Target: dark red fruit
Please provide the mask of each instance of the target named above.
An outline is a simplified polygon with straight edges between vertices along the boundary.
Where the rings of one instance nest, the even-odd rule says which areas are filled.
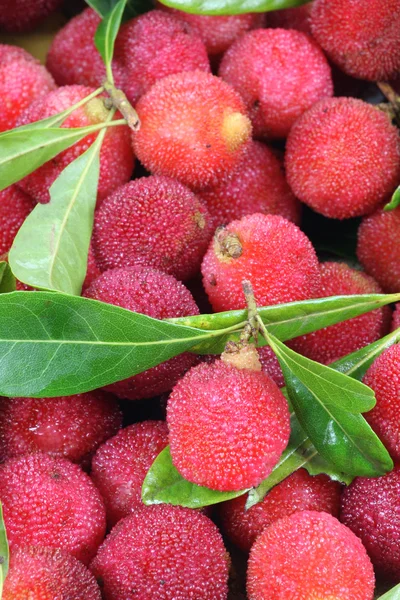
[[[198,600],[226,600],[228,591],[227,587],[229,556],[224,547],[222,538],[216,526],[204,515],[197,511],[166,505],[144,507],[118,523],[104,542],[90,568],[95,576],[102,581],[105,600]]]
[[[310,18],[310,14],[312,3],[310,2],[307,4],[293,8],[284,9],[271,11],[268,15],[268,27],[288,29],[294,29],[307,34],[311,34]]]
[[[198,309],[190,293],[184,285],[171,276],[148,267],[137,266],[124,269],[114,269],[106,272],[96,279],[83,295],[87,297],[112,304],[159,319],[185,316],[199,314]],[[132,400],[151,397],[170,390],[176,382],[197,360],[194,354],[184,353],[133,377],[111,385],[106,388],[120,397]]]
[[[0,29],[13,32],[26,31],[32,30],[43,20],[57,9],[61,4],[63,0],[15,0],[11,3],[6,0],[0,0]]]
[[[391,330],[394,331],[399,328],[400,328],[400,304],[396,304],[394,313],[393,314]]]
[[[35,202],[30,197],[14,185],[0,192],[0,255],[7,253],[10,249],[14,239],[20,227],[35,206]]]
[[[181,280],[186,280],[197,273],[211,237],[210,219],[206,206],[187,187],[172,179],[164,177],[152,176],[132,181],[119,188],[110,196],[103,201],[95,216],[94,233],[94,249],[99,266],[102,270],[139,265],[150,266],[172,275]]]
[[[114,437],[110,439],[98,449],[93,459],[91,476],[105,503],[108,523],[112,527],[121,519],[142,506],[141,497],[141,490],[144,479],[153,462],[158,455],[168,444],[168,432],[166,424],[161,421],[148,421],[141,423],[133,424],[123,429]]]
[[[55,458],[43,453],[36,453],[12,459],[0,466],[0,496],[4,511],[4,519],[11,551],[18,547],[27,545],[44,546],[61,549],[71,554],[86,564],[92,559],[104,537],[106,524],[104,506],[99,493],[90,479],[78,466],[65,459]]]
[[[265,529],[257,539],[251,550],[248,570],[247,587],[249,600],[292,600],[297,599],[340,600],[373,600],[375,579],[372,565],[360,540],[346,527],[335,518],[324,512],[300,511],[277,521]]]

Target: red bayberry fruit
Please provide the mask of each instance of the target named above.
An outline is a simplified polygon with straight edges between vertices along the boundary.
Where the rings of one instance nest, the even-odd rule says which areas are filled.
[[[393,314],[391,330],[394,331],[399,328],[400,328],[400,304],[396,304],[394,313]]]
[[[328,55],[330,59],[348,74],[363,79],[374,81],[390,79],[396,75],[400,68],[400,5],[398,0],[368,0],[368,11],[363,0],[315,0],[311,12],[311,26],[312,34]]]
[[[320,272],[318,260],[311,243],[296,225],[279,216],[272,215],[254,214],[232,222],[226,227],[218,230],[203,260],[202,266],[203,282],[214,311],[221,311],[245,308],[246,303],[242,289],[243,279],[251,280],[253,286],[256,300],[260,306],[307,299],[315,296],[320,284]]]
[[[146,421],[146,422],[134,424],[121,430],[116,436],[110,439],[98,449],[93,459],[91,476],[105,503],[108,523],[113,526],[121,519],[129,515],[133,510],[142,506],[141,499],[141,490],[144,479],[153,462],[158,455],[168,444],[168,432],[166,424],[161,421]]]
[[[191,294],[184,285],[171,276],[148,267],[138,266],[124,269],[114,269],[106,272],[96,279],[83,295],[87,297],[112,304],[159,319],[200,314]],[[148,398],[170,390],[176,382],[196,361],[196,357],[188,353],[184,353],[154,367],[125,380],[111,385],[106,388],[120,397],[135,400],[141,398]]]
[[[17,187],[13,185],[0,192],[0,255],[4,254],[8,252],[18,231],[22,224],[35,206],[35,202],[30,197]]]
[[[83,291],[89,287],[92,283],[101,273],[96,261],[93,249],[93,245],[91,241],[89,248],[88,255],[87,270],[85,279],[82,287]]]
[[[227,84],[216,77],[200,71],[193,71],[169,76],[156,83],[140,100],[136,108],[141,120],[141,129],[133,134],[134,147],[138,157],[145,167],[156,174],[170,176],[195,189],[203,189],[212,185],[216,185],[234,169],[238,166],[246,150],[251,133],[251,126],[240,96]]]
[[[293,8],[284,9],[271,11],[268,16],[268,27],[288,29],[294,29],[309,34],[311,33],[310,20],[310,13],[312,4],[311,2],[304,5]]]
[[[4,586],[2,600],[54,600],[60,600],[64,598],[70,600],[101,600],[101,593],[94,577],[83,564],[72,556],[60,550],[42,547],[28,547],[14,549],[10,558],[10,566]]]
[[[168,400],[167,415],[172,462],[183,477],[191,482],[220,491],[234,491],[256,486],[269,475],[287,445],[290,427],[287,402],[277,386],[265,373],[247,368],[239,369],[218,359],[212,364],[203,363],[191,369],[175,386]]]
[[[275,354],[271,348],[268,345],[258,348],[258,352],[261,365],[264,372],[280,387],[286,386],[285,385],[284,377],[278,360]]]
[[[360,540],[346,527],[335,518],[325,512],[301,511],[278,520],[263,531],[254,544],[250,554],[247,585],[250,600],[289,600],[310,598],[327,599],[340,598],[344,600],[373,600],[375,579],[372,565]]]
[[[116,401],[110,396],[100,391],[58,398],[4,398],[0,400],[0,461],[24,454],[41,451],[60,458],[66,458],[74,462],[82,462],[86,467],[97,448],[106,440],[118,431],[122,423],[122,417]]]
[[[11,551],[17,547],[26,545],[45,546],[65,550],[86,564],[92,559],[105,535],[105,509],[99,493],[90,479],[78,466],[65,459],[54,458],[46,454],[36,453],[12,459],[0,466],[0,496],[4,511],[4,518]]]
[[[400,407],[399,403],[400,393],[400,345],[394,345],[383,352],[374,362],[370,367],[364,377],[363,382],[375,392],[376,400],[376,404],[374,408],[364,415],[374,431],[382,441],[395,461],[400,461]]]
[[[197,273],[211,237],[210,219],[206,206],[187,188],[175,180],[165,177],[151,176],[130,182],[119,188],[110,196],[103,201],[95,216],[94,235],[94,246],[97,260],[102,270],[137,265],[150,266],[170,274],[181,280],[187,279]]]
[[[111,127],[106,133],[100,154],[100,175],[98,193],[98,198],[102,199],[119,186],[128,181],[132,173],[134,157],[131,149],[129,127],[124,125],[117,127]],[[85,151],[94,141],[99,134],[95,133],[87,136],[20,181],[18,185],[35,199],[44,203],[49,201],[49,188],[66,166]],[[49,117],[68,108],[93,92],[92,88],[80,86],[65,86],[54,91],[31,104],[18,120],[18,125],[23,125]],[[63,123],[61,127],[71,128],[88,126],[105,121],[108,113],[101,98],[94,98],[88,103],[74,111]]]
[[[205,201],[209,210],[214,228],[220,225],[226,225],[232,221],[254,213],[278,214],[296,223],[300,222],[300,204],[294,196],[285,178],[282,165],[271,150],[261,143],[252,141],[243,159],[239,168],[230,179],[216,187],[199,193],[200,198]]]
[[[93,574],[103,582],[104,596],[106,600],[137,600],[194,600],[198,598],[202,600],[226,600],[228,591],[228,555],[217,527],[202,513],[189,509],[167,505],[144,507],[118,523],[105,540],[91,566]],[[149,569],[149,557],[153,563]]]
[[[2,44],[0,44],[0,94],[2,98],[2,109],[0,113],[0,132],[12,129],[15,125],[22,112],[35,100],[46,95],[56,87],[52,77],[44,67],[27,52],[19,48]]]
[[[264,529],[282,517],[288,516],[297,511],[325,511],[338,518],[340,505],[340,498],[342,486],[337,482],[332,481],[326,475],[310,476],[305,469],[300,469],[292,474],[286,479],[273,488],[262,501],[249,509],[245,510],[247,494],[219,505],[219,515],[223,531],[231,541],[244,551],[248,552],[258,536]]]
[[[321,50],[308,36],[295,30],[273,29],[259,29],[243,35],[224,55],[218,74],[238,91],[244,100],[252,122],[255,135],[259,137],[282,138],[287,136],[295,120],[320,99],[333,95],[333,87],[329,65]]]
[[[373,214],[363,219],[358,231],[357,257],[367,273],[374,277],[386,292],[400,292],[400,263],[399,259],[400,251],[400,206],[395,209],[390,211],[379,210]]]
[[[379,339],[387,333],[390,321],[390,310],[387,306],[331,326],[324,328],[292,341],[291,345],[296,351],[313,360],[324,364],[328,364],[369,344]],[[321,286],[317,297],[325,297],[342,295],[365,294],[378,294],[383,292],[374,279],[364,273],[350,267],[344,263],[327,262],[321,264]]]
[[[32,30],[44,19],[58,8],[61,4],[63,0],[16,0],[10,3],[6,0],[0,0],[0,29],[14,32],[21,31],[27,31]]]
[[[400,179],[400,152],[398,131],[390,122],[386,114],[363,101],[352,98],[332,98],[319,102],[297,120],[288,137],[286,153],[286,169],[288,182],[297,197],[316,211],[330,218],[342,219],[364,215],[373,210],[391,193]]]
[[[390,578],[400,580],[400,468],[398,465],[393,471],[386,475],[376,478],[365,478],[357,477],[344,491],[342,495],[341,520],[346,525],[361,539],[377,571]]]

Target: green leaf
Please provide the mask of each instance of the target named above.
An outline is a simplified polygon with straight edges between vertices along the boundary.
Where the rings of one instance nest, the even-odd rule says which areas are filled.
[[[14,130],[1,138],[0,149],[0,191],[25,177],[64,150],[75,144],[89,134],[97,132],[111,124],[101,123],[81,128],[56,128],[25,130],[21,131]],[[113,125],[120,122],[114,120]]]
[[[400,300],[400,294],[385,295],[381,294],[370,294],[366,295],[338,296],[289,303],[259,308],[258,313],[268,330],[282,341],[294,338],[360,315],[389,304]],[[213,330],[220,329],[243,323],[247,317],[247,310],[238,310],[207,315],[203,315],[170,319],[168,322],[202,329]],[[196,347],[195,351],[200,354],[221,353],[227,340],[219,337],[212,347],[209,343]],[[260,339],[258,344],[263,346],[266,342]]]
[[[396,208],[400,205],[400,185],[395,191],[393,194],[390,202],[384,206],[384,210],[386,211],[390,211],[395,209]]]
[[[126,6],[127,0],[119,0],[108,14],[103,19],[97,29],[95,36],[95,43],[96,47],[103,59],[108,73],[110,72],[114,49],[115,41],[121,24],[124,11]]]
[[[379,596],[379,600],[400,600],[400,584],[399,584],[381,596]]]
[[[269,342],[277,356],[281,366],[291,401],[301,425],[320,454],[340,471],[349,475],[373,477],[382,475],[393,468],[393,463],[386,449],[360,413],[374,407],[374,395],[371,389],[359,382],[331,368],[307,359],[288,348],[273,336],[269,334]]]
[[[219,332],[207,332],[154,319],[116,306],[85,298],[57,293],[36,291],[0,294],[0,396],[50,397],[76,394],[95,389],[132,376],[188,350],[201,340],[227,334],[226,329]]]
[[[83,154],[67,166],[50,188],[50,203],[37,205],[25,221],[16,236],[9,254],[9,262],[16,277],[21,281],[35,288],[41,288],[79,295],[86,274],[88,253],[93,223],[93,218],[96,201],[100,164],[99,155],[103,136],[100,134],[92,146]]]
[[[0,563],[1,567],[0,571],[2,576],[2,581],[3,583],[8,573],[9,563],[9,548],[7,536],[4,522],[2,505],[0,501]]]
[[[147,505],[164,503],[192,508],[200,508],[235,498],[247,492],[248,490],[233,492],[221,492],[197,485],[186,480],[182,477],[172,463],[169,445],[156,458],[146,476],[142,488],[142,501]]]
[[[0,294],[15,291],[16,287],[16,281],[14,276],[8,263],[3,260],[0,264]]]
[[[162,0],[163,4],[183,11],[189,13],[211,15],[231,15],[255,12],[264,12],[283,9],[303,5],[311,0]],[[86,0],[90,3],[94,0]]]

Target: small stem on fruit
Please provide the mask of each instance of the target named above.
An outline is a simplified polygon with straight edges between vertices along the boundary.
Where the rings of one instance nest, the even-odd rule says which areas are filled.
[[[258,332],[258,311],[253,288],[251,282],[247,280],[242,280],[242,287],[243,291],[246,300],[248,313],[248,322],[244,329],[242,333],[241,339],[246,336],[248,340],[252,336],[257,344]]]
[[[225,227],[221,227],[216,230],[215,237],[215,241],[219,250],[219,252],[223,258],[229,259],[233,258],[234,259],[239,258],[242,254],[243,250],[239,239],[237,235],[228,231]]]
[[[122,90],[117,89],[109,80],[104,83],[104,88],[108,93],[113,105],[116,109],[120,111],[129,127],[135,131],[137,131],[140,127],[140,122],[138,114],[129,102],[125,94]]]
[[[265,325],[259,315],[257,314],[256,318],[258,330],[263,336],[268,343],[269,343],[270,337],[267,329]]]

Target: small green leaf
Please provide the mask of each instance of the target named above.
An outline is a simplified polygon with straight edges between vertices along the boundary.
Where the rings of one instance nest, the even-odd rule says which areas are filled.
[[[378,598],[377,600],[400,600],[400,584],[398,584],[387,592]]]
[[[18,232],[9,254],[9,262],[15,276],[21,281],[33,287],[59,291],[71,294],[80,295],[87,268],[88,250],[92,231],[94,210],[96,202],[100,163],[99,159],[102,137],[101,133],[92,146],[83,154],[67,166],[50,188],[50,204],[38,204],[27,218]]]
[[[329,367],[321,365],[300,355],[288,348],[273,336],[269,335],[269,342],[277,356],[281,366],[291,401],[301,425],[320,454],[340,471],[349,475],[373,477],[382,475],[393,468],[393,463],[386,449],[359,412],[371,409],[374,403],[374,395],[371,389],[359,382]]]
[[[183,478],[176,469],[172,463],[169,445],[156,458],[146,476],[142,488],[142,501],[147,505],[164,503],[192,508],[200,508],[235,498],[247,492],[248,490],[233,492],[220,492],[191,483]]]
[[[311,0],[161,0],[167,6],[181,10],[188,13],[211,15],[231,15],[256,12],[264,12],[283,9],[303,5]],[[90,3],[94,0],[88,0]]]
[[[3,583],[8,573],[9,563],[9,548],[7,536],[4,522],[3,513],[3,509],[0,501],[0,564],[1,568],[0,570],[2,577],[2,581]]]
[[[395,209],[396,208],[400,205],[400,185],[395,191],[392,196],[391,201],[384,206],[384,210],[386,211],[390,211]]]
[[[112,75],[111,70],[111,66],[114,50],[115,41],[121,24],[123,15],[128,0],[119,0],[112,9],[103,19],[97,29],[95,36],[95,44],[97,49],[102,57],[106,67],[107,73]]]
[[[0,293],[6,293],[11,292],[16,290],[16,281],[14,276],[8,263],[3,260],[0,264]]]
[[[25,177],[64,150],[75,144],[89,134],[97,132],[111,124],[101,123],[81,128],[56,128],[25,130],[20,131],[14,130],[1,138],[0,149],[0,191]],[[114,120],[113,125],[121,123]]]

